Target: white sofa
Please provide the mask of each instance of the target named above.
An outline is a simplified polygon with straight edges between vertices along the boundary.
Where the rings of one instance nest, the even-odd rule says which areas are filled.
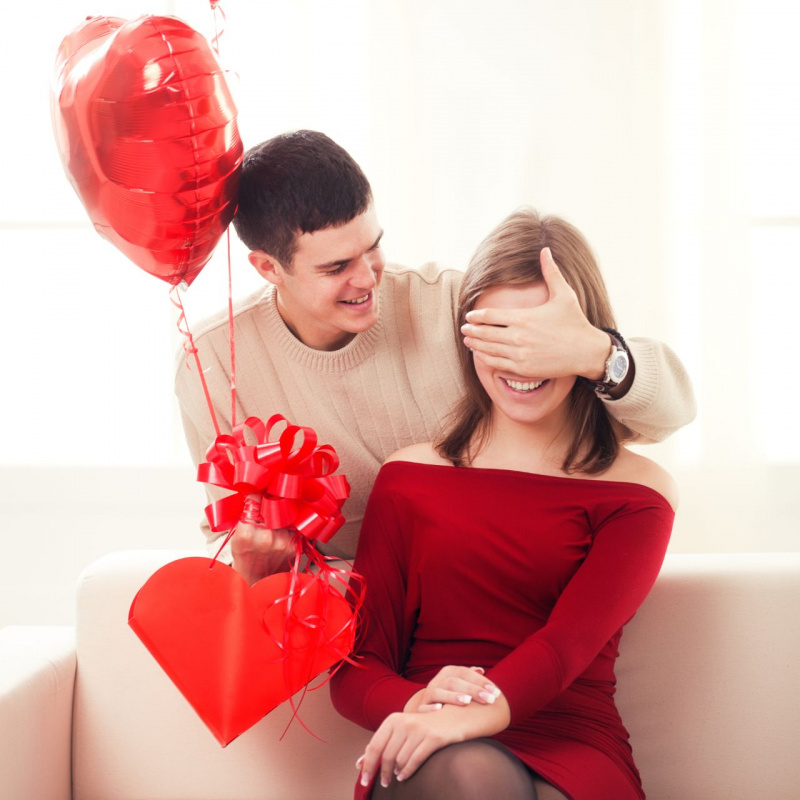
[[[306,696],[301,711],[305,723],[326,742],[319,742],[295,723],[280,741],[290,713],[282,706],[223,750],[127,626],[127,610],[138,587],[162,564],[187,552],[130,551],[107,556],[86,569],[78,586],[77,629],[8,627],[0,631],[0,799],[9,800],[302,800],[350,798],[356,774],[354,764],[369,734],[338,717],[329,704],[326,689]],[[757,554],[753,555],[670,555],[650,597],[624,633],[618,669],[620,710],[628,727],[649,800],[797,800],[800,796],[800,554]]]

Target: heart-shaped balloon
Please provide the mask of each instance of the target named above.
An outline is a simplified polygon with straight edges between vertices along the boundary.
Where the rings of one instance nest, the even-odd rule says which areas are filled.
[[[234,569],[206,558],[193,557],[176,560],[155,572],[138,592],[130,608],[128,623],[223,747],[329,667],[349,655],[354,643],[353,613],[347,601],[326,581],[306,572],[293,576],[284,572],[263,579],[250,587]]]
[[[51,106],[55,136],[65,170],[97,230],[143,270],[174,285],[184,280],[189,285],[206,263],[234,215],[243,149],[236,122],[237,111],[218,63],[206,39],[182,21],[172,17],[146,16],[130,21],[106,17],[90,17],[62,41],[56,60]]]

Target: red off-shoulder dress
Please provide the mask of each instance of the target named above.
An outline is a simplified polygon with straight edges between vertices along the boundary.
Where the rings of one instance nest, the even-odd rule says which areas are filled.
[[[615,665],[622,628],[644,600],[660,571],[675,516],[665,497],[648,487],[634,483],[547,476],[508,470],[451,467],[398,461],[385,464],[378,476],[364,517],[354,568],[366,578],[365,626],[357,649],[363,669],[345,665],[333,678],[331,689],[334,705],[344,716],[373,731],[446,665],[481,666],[507,697],[512,715],[510,727],[493,737],[572,800],[640,800],[645,797],[626,731],[614,704]]]

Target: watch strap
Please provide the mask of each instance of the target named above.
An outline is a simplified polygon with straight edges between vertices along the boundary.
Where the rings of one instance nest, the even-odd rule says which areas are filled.
[[[614,356],[614,350],[620,350],[625,352],[628,357],[630,357],[630,351],[622,335],[617,330],[607,327],[602,327],[601,330],[608,334],[612,343],[612,350],[609,358],[606,363],[606,371],[603,380],[593,382],[595,390],[598,394],[608,394],[610,390],[619,385],[619,382],[612,379],[609,368]]]

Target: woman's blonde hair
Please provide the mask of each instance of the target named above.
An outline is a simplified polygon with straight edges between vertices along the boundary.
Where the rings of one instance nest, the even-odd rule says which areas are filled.
[[[540,217],[533,209],[520,209],[511,214],[481,242],[471,260],[461,286],[455,336],[461,341],[460,329],[481,295],[493,287],[529,285],[543,280],[540,264],[540,252],[548,246],[566,282],[575,292],[580,306],[590,323],[596,327],[616,327],[606,288],[595,259],[584,237],[574,226],[555,216]],[[567,423],[573,434],[561,468],[566,472],[599,473],[609,468],[618,454],[620,441],[631,434],[621,426],[615,428],[604,405],[589,382],[579,378],[570,393]],[[461,345],[458,351],[467,392],[455,409],[445,431],[435,445],[439,454],[461,466],[468,465],[487,443],[492,404],[476,373],[471,352]]]

